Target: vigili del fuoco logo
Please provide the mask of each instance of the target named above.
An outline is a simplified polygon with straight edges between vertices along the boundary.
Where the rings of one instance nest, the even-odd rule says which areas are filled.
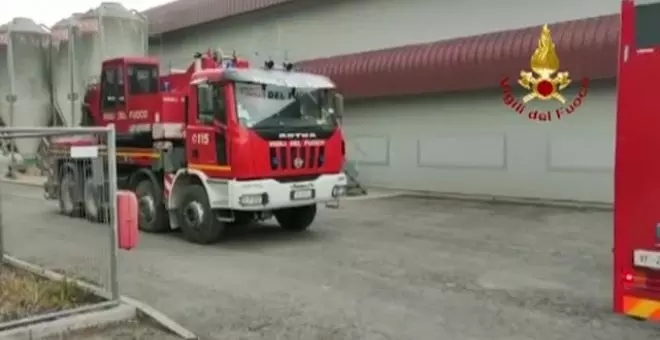
[[[569,76],[569,72],[560,72],[560,63],[549,27],[545,24],[542,29],[538,45],[531,58],[531,72],[522,70],[517,83],[529,92],[520,99],[516,97],[508,77],[499,82],[504,93],[503,102],[517,114],[526,116],[531,120],[549,122],[555,119],[559,120],[574,113],[583,103],[588,92],[589,80],[585,78],[581,80],[581,86],[576,96],[568,101],[562,91],[571,85],[572,81]],[[543,101],[557,101],[561,105],[553,109],[536,109],[526,106],[535,99]]]

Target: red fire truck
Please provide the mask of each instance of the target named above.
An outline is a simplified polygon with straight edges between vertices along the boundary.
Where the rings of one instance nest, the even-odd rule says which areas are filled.
[[[276,64],[268,60],[263,67],[252,67],[244,60],[210,51],[196,54],[193,62],[187,70],[159,76],[159,61],[152,58],[118,58],[104,61],[99,84],[90,87],[85,97],[82,125],[99,126],[114,124],[117,132],[116,143],[118,187],[135,191],[139,202],[141,231],[159,232],[180,228],[185,238],[192,242],[206,244],[219,240],[228,225],[242,224],[274,217],[282,228],[294,231],[306,230],[314,220],[319,202],[335,206],[344,194],[347,179],[343,172],[345,145],[339,119],[343,110],[343,99],[329,79],[322,76],[294,71],[292,63]],[[98,179],[104,174],[97,174],[103,167],[90,160],[70,157],[80,149],[94,144],[104,148],[96,138],[58,138],[50,143],[52,173],[45,187],[47,197],[59,200],[62,213],[96,220],[103,217],[103,188]]]
[[[660,157],[656,153],[660,148],[660,106],[657,99],[657,87],[653,84],[660,76],[660,0],[622,0],[621,30],[619,58],[615,182],[614,263],[614,311],[640,319],[660,321],[660,208]]]

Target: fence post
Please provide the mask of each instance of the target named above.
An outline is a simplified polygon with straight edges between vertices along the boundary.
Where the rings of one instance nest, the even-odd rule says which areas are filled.
[[[119,292],[118,263],[118,227],[117,204],[117,180],[116,133],[114,124],[109,124],[106,143],[107,147],[108,167],[109,176],[108,174],[109,190],[110,230],[110,274],[111,296],[114,301],[118,301],[120,298]]]
[[[4,240],[3,236],[4,232],[4,222],[3,215],[2,210],[3,212],[2,205],[2,199],[3,195],[2,194],[2,190],[0,190],[0,269],[4,259]]]
[[[105,35],[105,31],[103,19],[104,15],[104,11],[105,7],[102,5],[98,7],[97,15],[98,25],[97,30],[99,37],[99,57],[100,55],[99,65],[106,57],[106,50],[105,41],[106,43]]]
[[[9,102],[9,126],[13,128],[15,125],[15,114],[17,97],[16,92],[16,83],[14,52],[13,31],[12,33],[13,24],[13,20],[7,27],[8,32],[7,33],[8,38],[7,45],[7,64],[10,92],[7,96],[6,100]],[[16,178],[15,170],[16,164],[16,152],[18,151],[16,147],[15,139],[11,139],[10,150],[11,162],[6,175],[7,178],[12,179]]]
[[[67,52],[69,56],[69,82],[70,82],[68,98],[70,102],[70,106],[71,114],[70,119],[71,121],[67,122],[67,125],[72,127],[78,125],[76,119],[76,100],[78,100],[78,94],[76,91],[76,78],[78,73],[76,69],[77,63],[75,59],[76,53],[75,51],[76,45],[74,36],[76,32],[74,30],[74,25],[70,24],[68,28],[69,41],[68,42],[68,50]]]

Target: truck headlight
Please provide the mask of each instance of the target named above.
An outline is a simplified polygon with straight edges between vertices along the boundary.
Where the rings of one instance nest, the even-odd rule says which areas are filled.
[[[332,190],[332,195],[333,197],[337,197],[344,196],[346,192],[346,187],[343,185],[335,185]]]
[[[246,194],[239,197],[239,204],[240,204],[244,206],[254,206],[263,205],[267,204],[268,199],[268,195],[265,193],[261,193],[263,194]]]

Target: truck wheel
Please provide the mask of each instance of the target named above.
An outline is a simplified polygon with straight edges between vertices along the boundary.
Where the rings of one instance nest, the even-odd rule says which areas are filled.
[[[225,225],[219,221],[217,221],[209,203],[208,197],[204,187],[197,185],[192,185],[185,188],[181,194],[182,199],[176,212],[178,221],[179,221],[183,235],[188,241],[199,244],[210,244],[219,241],[223,235],[225,230]]]
[[[169,218],[162,200],[162,192],[158,192],[153,182],[149,179],[142,179],[137,185],[135,191],[139,206],[139,229],[146,232],[159,233],[170,230],[168,220]]]
[[[95,222],[101,222],[104,217],[101,211],[98,198],[97,189],[95,188],[95,184],[90,174],[85,180],[83,191],[83,201],[85,216],[88,220]]]
[[[59,195],[59,207],[62,214],[73,217],[81,217],[83,210],[79,199],[80,191],[79,184],[75,175],[72,171],[65,171],[60,178]]]
[[[108,199],[109,193],[109,189],[107,185],[97,185],[94,181],[90,173],[86,177],[82,194],[83,196],[83,202],[85,217],[90,221],[98,223],[109,223],[109,204]]]
[[[274,212],[275,217],[281,227],[286,230],[295,231],[302,231],[307,229],[315,219],[317,208],[316,204],[306,206],[289,208],[278,210]]]

